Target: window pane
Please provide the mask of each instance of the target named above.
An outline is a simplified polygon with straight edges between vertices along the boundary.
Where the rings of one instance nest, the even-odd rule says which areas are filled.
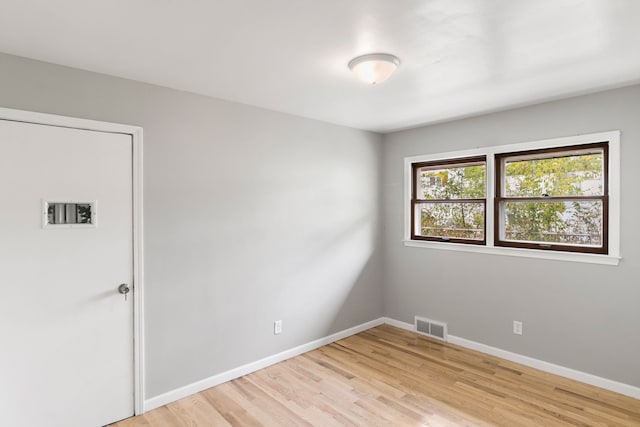
[[[505,160],[504,166],[503,189],[506,197],[575,196],[584,196],[603,195],[604,185],[603,151],[549,158],[537,158]]]
[[[590,201],[531,202],[504,202],[502,211],[503,219],[503,239],[509,241],[520,241],[598,247],[602,247],[603,213],[603,206],[600,200]]]
[[[443,200],[454,199],[472,199],[485,197],[485,170],[486,168],[484,163],[470,163],[451,166],[441,166],[423,167],[418,169],[418,184],[417,199],[439,199]]]
[[[484,203],[424,203],[416,205],[416,217],[420,219],[420,224],[417,226],[416,235],[428,237],[447,238],[457,238],[477,240],[484,240]]]

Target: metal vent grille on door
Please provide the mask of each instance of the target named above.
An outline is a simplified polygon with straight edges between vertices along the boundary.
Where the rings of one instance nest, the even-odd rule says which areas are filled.
[[[442,322],[435,321],[427,318],[415,316],[415,328],[416,332],[444,341],[447,341],[447,324]]]

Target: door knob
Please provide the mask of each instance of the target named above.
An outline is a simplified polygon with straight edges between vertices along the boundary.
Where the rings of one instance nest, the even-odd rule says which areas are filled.
[[[125,296],[125,300],[127,299],[127,295],[130,291],[130,288],[128,284],[122,283],[124,284],[119,285],[118,290],[119,293],[124,295]]]

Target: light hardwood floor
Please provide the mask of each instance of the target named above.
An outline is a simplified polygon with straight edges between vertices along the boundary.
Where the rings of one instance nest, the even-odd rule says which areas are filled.
[[[147,426],[161,427],[238,426],[510,426],[640,426],[640,400],[634,399],[450,344],[442,343],[405,330],[383,325],[350,337],[151,411],[144,415],[119,422],[116,427]]]

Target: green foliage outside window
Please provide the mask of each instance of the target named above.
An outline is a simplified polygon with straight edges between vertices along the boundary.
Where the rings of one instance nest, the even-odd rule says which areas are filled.
[[[600,246],[602,225],[602,202],[598,200],[561,200],[550,201],[509,201],[504,204],[505,239],[513,240]],[[506,162],[504,170],[504,197],[513,197],[517,198],[536,197],[597,196],[603,195],[603,153],[596,153],[563,157]]]
[[[598,246],[602,245],[603,205],[601,199],[563,200],[557,198],[580,196],[603,196],[603,152],[581,154],[542,158],[507,159],[504,164],[502,181],[504,197],[513,199],[504,202],[502,209],[505,239],[512,240]],[[421,222],[421,236],[483,240],[484,236],[485,206],[483,202],[486,192],[486,168],[484,164],[454,165],[425,167],[418,170],[418,199],[424,200],[418,205]],[[548,196],[550,200],[538,200]],[[441,201],[436,203],[428,200]]]
[[[420,206],[422,235],[438,237],[459,238],[482,240],[484,236],[484,202],[456,202],[456,199],[485,199],[486,166],[483,164],[435,169],[424,169],[420,171],[420,180],[421,198],[428,200],[450,200],[452,203],[425,203]]]

